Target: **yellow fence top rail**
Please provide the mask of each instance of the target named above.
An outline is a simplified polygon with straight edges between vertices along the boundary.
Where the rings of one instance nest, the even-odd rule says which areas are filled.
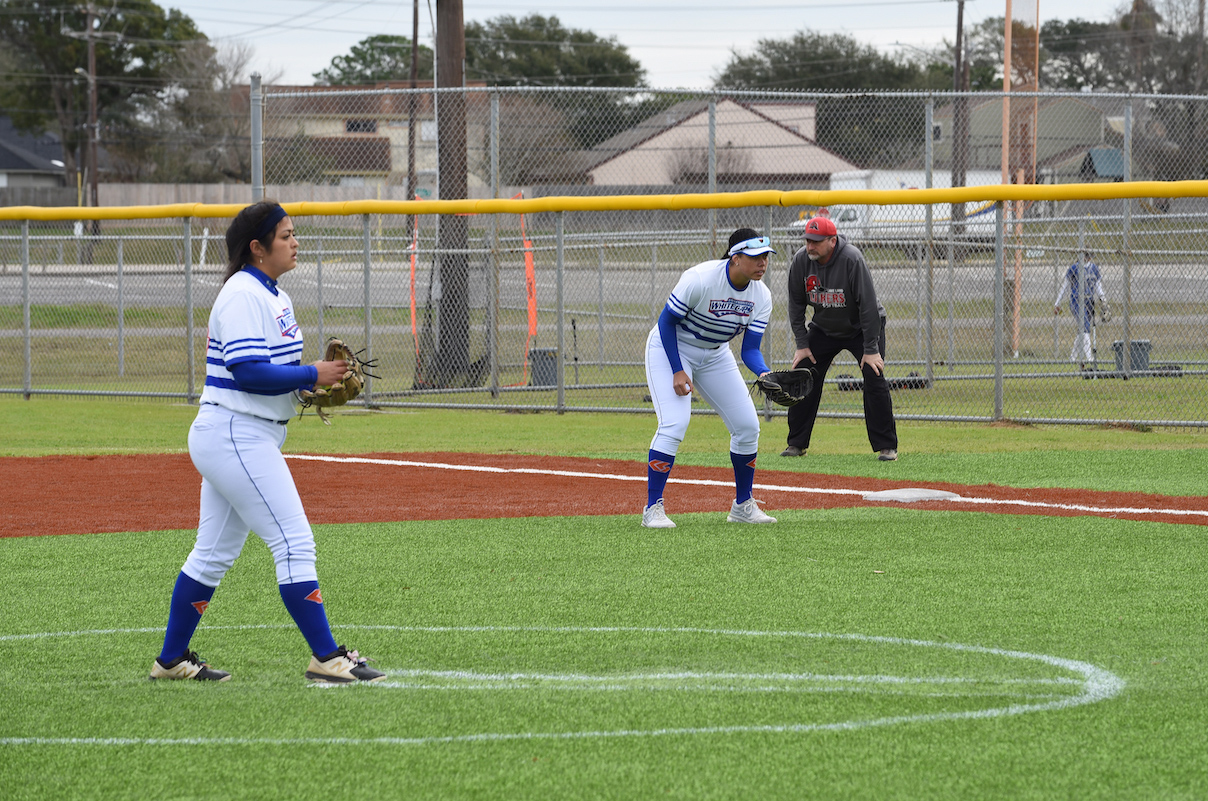
[[[1208,181],[1136,181],[1108,183],[1029,185],[1017,184],[928,189],[763,191],[645,195],[557,196],[526,199],[423,200],[405,201],[365,200],[338,202],[282,202],[290,216],[346,216],[370,214],[406,215],[453,214],[512,214],[569,211],[662,210],[742,208],[772,206],[826,206],[838,204],[899,205],[988,201],[1091,200],[1161,197],[1208,197]],[[108,207],[52,207],[18,206],[0,208],[0,221],[119,220],[189,218],[231,218],[247,204],[178,203],[161,205]]]

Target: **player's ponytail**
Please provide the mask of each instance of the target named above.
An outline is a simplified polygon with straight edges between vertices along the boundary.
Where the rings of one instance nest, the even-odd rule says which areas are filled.
[[[284,213],[278,201],[267,199],[246,207],[239,212],[232,221],[225,234],[228,252],[228,264],[222,280],[224,283],[241,270],[244,265],[253,263],[253,257],[250,246],[252,241],[259,241],[266,251],[271,249],[276,228],[275,221],[266,233],[261,230],[272,217]],[[277,217],[278,222],[282,217]]]

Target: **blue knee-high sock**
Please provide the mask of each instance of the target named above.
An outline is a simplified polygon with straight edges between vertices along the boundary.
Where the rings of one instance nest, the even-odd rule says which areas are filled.
[[[177,578],[172,595],[164,643],[159,659],[165,664],[181,656],[188,650],[188,646],[204,612],[216,590],[198,582],[181,572]]]
[[[284,604],[309,645],[313,654],[321,656],[331,653],[337,649],[325,612],[317,580],[287,584],[279,584],[279,590]]]
[[[736,503],[743,503],[752,497],[752,490],[757,454],[742,455],[731,452],[730,455],[734,470],[736,493]]]
[[[648,464],[648,498],[647,507],[653,505],[662,497],[672,467],[675,459],[675,455],[670,455],[651,449],[649,453]]]

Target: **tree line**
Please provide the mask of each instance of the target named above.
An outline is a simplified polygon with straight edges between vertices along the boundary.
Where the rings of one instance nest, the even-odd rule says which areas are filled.
[[[100,10],[95,31],[101,143],[110,157],[107,180],[177,182],[249,181],[247,77],[253,54],[248,47],[214,45],[188,16],[148,0],[126,0]],[[1040,27],[1040,90],[1108,91],[1200,95],[1205,81],[1203,0],[1135,0],[1111,21],[1048,20]],[[85,32],[88,0],[63,0],[52,6],[38,0],[0,0],[0,110],[25,131],[53,131],[61,137],[69,178],[73,180],[87,139],[88,83],[76,70],[87,67],[85,39],[63,31]],[[950,41],[930,50],[886,54],[849,36],[802,30],[785,37],[761,39],[749,53],[732,52],[713,77],[714,89],[837,91],[886,90],[952,90],[956,50]],[[502,16],[466,24],[466,79],[499,86],[612,87],[637,90],[649,88],[644,68],[617,39],[564,26],[555,15]],[[857,104],[819,104],[818,141],[844,155],[876,153],[891,163],[906,120],[888,115],[882,101],[872,98]],[[411,64],[410,37],[381,34],[367,37],[313,76],[318,85],[358,85],[409,79]],[[624,130],[677,99],[634,92],[580,110],[558,109],[566,123],[567,147],[588,147]],[[998,91],[1002,88],[1003,18],[998,16],[968,28],[964,54],[970,91]],[[1193,149],[1208,141],[1208,123],[1196,104],[1171,104],[1168,123],[1172,139]],[[433,78],[434,52],[421,43],[418,50],[419,78]],[[1199,177],[1208,161],[1199,151],[1187,169]]]

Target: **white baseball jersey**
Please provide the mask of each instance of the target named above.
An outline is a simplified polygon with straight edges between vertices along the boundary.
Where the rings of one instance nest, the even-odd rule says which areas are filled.
[[[296,393],[262,394],[241,389],[227,367],[246,361],[267,361],[279,365],[299,365],[303,349],[303,335],[296,321],[290,297],[272,281],[242,269],[226,282],[216,298],[209,317],[205,384],[200,401],[268,420],[281,421],[290,419],[295,413]]]
[[[728,259],[705,261],[685,271],[669,297],[667,305],[673,313],[684,318],[676,326],[677,342],[698,347],[714,348],[739,336],[749,329],[760,336],[765,332],[772,310],[771,293],[762,281],[751,281],[741,290],[734,287],[728,277]]]

